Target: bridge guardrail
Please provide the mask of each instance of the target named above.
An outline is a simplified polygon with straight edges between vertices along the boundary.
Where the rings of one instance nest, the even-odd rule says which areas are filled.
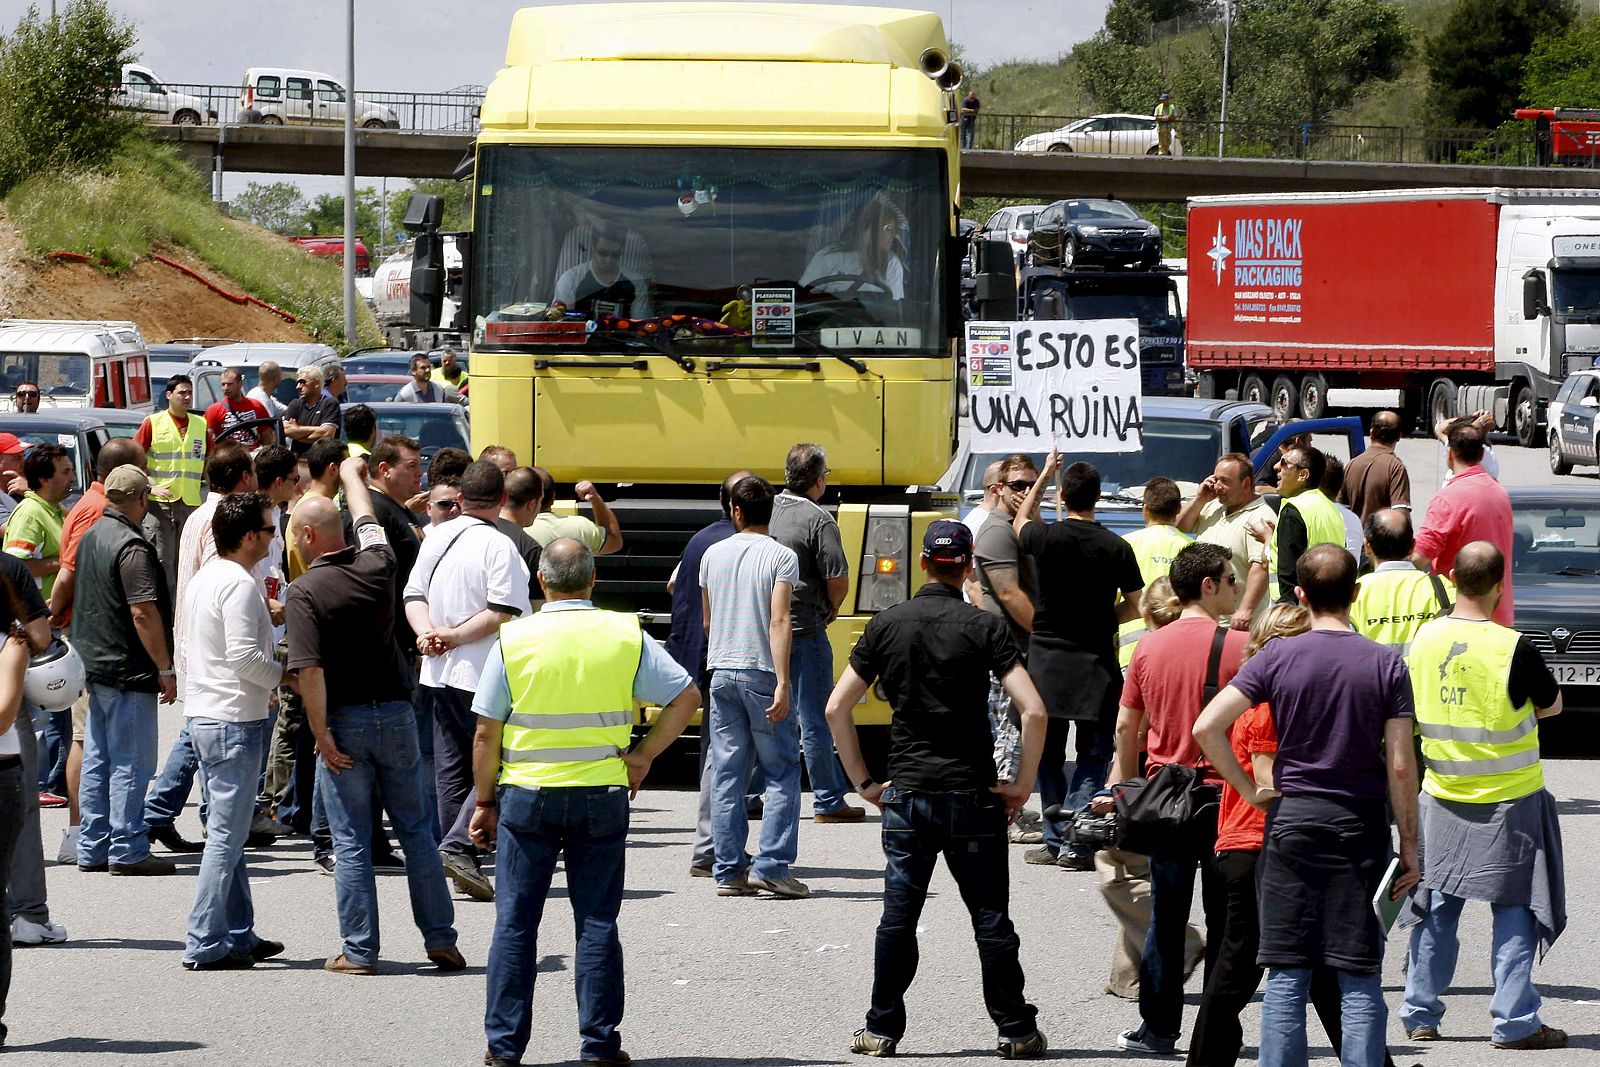
[[[478,113],[483,97],[481,93],[454,91],[422,93],[358,90],[356,94],[358,104],[380,105],[393,111],[400,131],[424,133],[477,133]],[[165,83],[169,93],[192,96],[207,101],[207,110],[216,112],[216,120],[206,120],[205,125],[234,125],[242,123],[240,108],[241,86]],[[343,128],[343,115],[333,121],[300,122],[290,121],[290,125],[308,125],[330,128]],[[161,122],[161,116],[152,114],[151,120]]]

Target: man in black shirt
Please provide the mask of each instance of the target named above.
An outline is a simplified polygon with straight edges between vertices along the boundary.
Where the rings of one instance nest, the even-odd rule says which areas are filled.
[[[1044,470],[1013,519],[1021,550],[1035,561],[1039,594],[1028,655],[1028,668],[1050,715],[1038,775],[1041,804],[1081,810],[1104,785],[1114,748],[1113,732],[1122,683],[1115,640],[1120,623],[1138,618],[1143,578],[1131,545],[1096,522],[1093,515],[1101,493],[1100,473],[1090,463],[1074,462],[1063,472],[1060,505],[1067,518],[1050,524],[1037,520],[1035,506],[1061,464],[1059,453],[1052,450]],[[1074,870],[1094,870],[1093,855],[1068,850],[1054,825],[1047,823],[1045,846],[1025,854],[1029,863],[1054,864]],[[1072,722],[1078,722],[1074,770],[1070,782],[1065,772],[1065,751]]]
[[[284,409],[284,431],[296,456],[303,456],[316,441],[337,439],[343,427],[339,402],[324,391],[324,374],[317,366],[299,369],[296,376],[297,396]]]
[[[963,583],[970,575],[973,552],[972,532],[961,522],[938,519],[925,534],[921,565],[930,579],[911,600],[879,613],[869,622],[829,700],[826,713],[841,762],[862,797],[882,809],[886,860],[884,909],[876,937],[874,986],[865,1028],[856,1032],[852,1052],[891,1057],[906,1028],[904,996],[914,977],[918,958],[916,929],[937,857],[942,853],[970,912],[979,951],[985,1001],[999,1032],[999,1053],[1006,1058],[1033,1058],[1046,1052],[1046,1039],[1036,1026],[1037,1009],[1025,999],[1019,940],[1008,914],[1007,826],[1031,793],[1045,733],[1045,709],[1003,621],[962,601]],[[893,711],[887,782],[878,783],[869,776],[852,718],[853,708],[879,678]],[[990,672],[999,678],[1020,716],[1023,748],[1016,781],[997,784],[988,712]]]
[[[339,513],[330,500],[309,497],[296,509],[291,534],[308,570],[290,586],[286,608],[289,641],[288,670],[295,671],[318,755],[317,787],[326,807],[337,858],[333,876],[344,951],[326,961],[326,970],[348,974],[376,974],[379,949],[376,888],[369,845],[374,821],[382,816],[373,803],[375,784],[404,851],[414,919],[423,934],[427,956],[443,971],[466,968],[457,948],[453,909],[423,798],[417,728],[410,703],[411,675],[394,640],[396,558],[375,518],[366,480],[366,459],[353,457],[340,465],[341,482],[356,534],[356,545],[346,547]]]

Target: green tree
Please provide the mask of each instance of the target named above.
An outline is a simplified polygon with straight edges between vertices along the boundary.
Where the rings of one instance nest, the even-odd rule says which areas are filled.
[[[1523,103],[1521,91],[1530,50],[1539,37],[1563,35],[1573,23],[1577,11],[1573,0],[1458,0],[1439,34],[1426,43],[1426,61],[1430,83],[1429,100],[1431,110],[1445,121],[1462,126],[1491,129],[1509,119],[1513,110]],[[1591,57],[1580,53],[1571,57],[1580,64]]]
[[[1263,93],[1269,109],[1282,111],[1281,120],[1322,124],[1335,111],[1350,105],[1370,82],[1394,80],[1401,72],[1413,48],[1410,31],[1399,9],[1385,0],[1237,0],[1233,39],[1233,69],[1238,72],[1240,96],[1246,96],[1246,88]],[[1230,111],[1236,87],[1230,84]]]
[[[290,182],[279,181],[267,184],[252,182],[231,201],[230,210],[231,215],[282,235],[303,234],[306,227],[307,204],[298,187]]]
[[[1520,101],[1524,106],[1600,108],[1600,18],[1591,17],[1578,22],[1563,33],[1538,38],[1528,56]]]
[[[131,24],[114,17],[105,0],[68,0],[58,17],[42,15],[37,6],[30,6],[10,35],[0,39],[0,195],[31,175],[68,166],[93,166],[109,159],[133,129],[133,118],[108,106],[122,82],[122,66],[135,58],[136,31]]]
[[[469,182],[461,182],[448,178],[414,180],[411,188],[390,193],[388,208],[390,232],[396,234],[403,232],[403,223],[411,194],[437,195],[442,199],[442,214],[441,229],[445,231],[464,231],[470,226]]]
[[[1105,28],[1073,49],[1077,80],[1085,94],[1100,111],[1145,111],[1152,107],[1164,84],[1163,72],[1151,49],[1120,40]]]
[[[321,194],[313,201],[304,213],[304,228],[312,235],[342,235],[344,231],[344,199],[343,195]],[[357,190],[355,218],[356,234],[375,243],[379,234],[380,206],[378,191],[369,187]]]

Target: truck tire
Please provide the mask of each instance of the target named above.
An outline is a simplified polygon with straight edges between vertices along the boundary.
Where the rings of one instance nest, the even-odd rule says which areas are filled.
[[[1559,433],[1549,433],[1548,438],[1549,467],[1552,474],[1562,476],[1570,474],[1572,469],[1571,465],[1566,461],[1561,448]]]
[[[1269,403],[1269,392],[1265,379],[1259,374],[1251,373],[1244,377],[1240,386],[1239,399],[1247,402],[1265,404]]]
[[[1544,432],[1538,421],[1538,403],[1531,387],[1524,385],[1517,390],[1511,412],[1512,430],[1521,446],[1529,448],[1538,448],[1544,445]]]
[[[1217,399],[1218,393],[1217,376],[1212,372],[1197,372],[1194,397],[1202,399]]]
[[[1447,379],[1436,379],[1429,387],[1427,404],[1424,411],[1424,433],[1432,437],[1439,422],[1454,418],[1457,412],[1455,383]]]
[[[1279,375],[1272,381],[1269,403],[1275,416],[1281,422],[1287,422],[1295,418],[1299,407],[1299,393],[1293,378],[1287,375]]]
[[[1299,391],[1299,408],[1301,417],[1311,419],[1324,417],[1328,412],[1327,395],[1327,383],[1325,377],[1319,373],[1308,373],[1301,380]]]

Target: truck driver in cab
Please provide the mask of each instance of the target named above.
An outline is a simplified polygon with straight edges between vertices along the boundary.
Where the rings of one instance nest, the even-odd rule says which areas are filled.
[[[626,244],[626,230],[609,226],[596,229],[592,238],[589,261],[565,270],[557,280],[552,299],[594,321],[606,314],[619,318],[649,318],[652,314],[647,282],[623,271],[622,259]]]

